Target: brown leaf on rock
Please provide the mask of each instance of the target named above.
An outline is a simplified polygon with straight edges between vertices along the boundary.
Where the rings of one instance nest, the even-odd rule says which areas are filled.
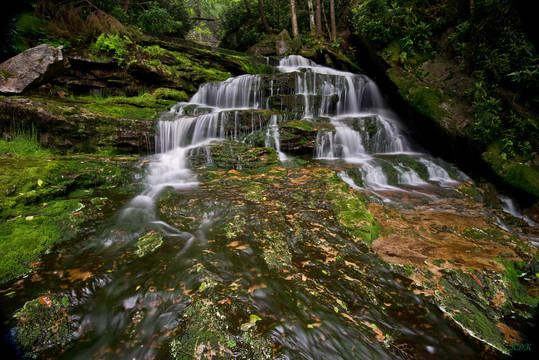
[[[52,300],[47,296],[42,296],[39,298],[39,302],[44,305],[48,307],[51,307],[52,304]]]

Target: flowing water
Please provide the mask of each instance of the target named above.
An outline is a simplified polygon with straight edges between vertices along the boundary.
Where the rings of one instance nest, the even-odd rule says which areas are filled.
[[[282,167],[293,169],[295,157],[283,151],[282,124],[294,119],[326,126],[312,137],[314,142],[309,168],[338,168],[338,176],[350,187],[379,203],[397,203],[401,194],[435,202],[443,192],[450,193],[466,176],[450,165],[414,148],[397,116],[386,105],[375,83],[367,77],[322,67],[297,55],[282,59],[277,71],[294,84],[285,86],[274,76],[245,75],[202,86],[189,102],[177,104],[159,122],[157,148],[148,165],[143,190],[120,209],[102,229],[59,250],[59,256],[48,255],[34,278],[11,284],[22,300],[3,305],[14,312],[23,299],[32,299],[48,290],[68,299],[73,315],[75,344],[54,357],[77,359],[100,358],[144,359],[161,356],[174,346],[174,335],[187,344],[190,340],[184,329],[196,328],[198,321],[213,330],[228,331],[223,341],[231,358],[328,359],[379,358],[408,358],[408,351],[422,358],[478,357],[483,348],[449,323],[443,313],[414,293],[374,254],[364,250],[338,229],[339,224],[322,204],[327,200],[318,185],[298,182],[308,170],[292,169],[276,185],[243,183],[223,186],[214,181],[201,184],[189,166],[191,156],[203,157],[209,167],[215,159],[210,146],[228,139],[248,144],[258,137],[262,146],[275,148]],[[132,255],[141,236],[159,232],[164,242],[151,253],[140,257]],[[286,110],[285,96],[293,96],[298,107],[297,114]],[[322,249],[343,249],[343,255],[318,258]],[[284,265],[279,269],[269,254],[276,253]],[[249,321],[250,314],[261,318],[259,325]],[[171,220],[177,212],[183,220]],[[255,326],[258,333],[247,336]],[[314,194],[312,199],[305,198],[307,192]]]

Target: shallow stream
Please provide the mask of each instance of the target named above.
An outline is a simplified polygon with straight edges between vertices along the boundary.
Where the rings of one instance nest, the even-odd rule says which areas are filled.
[[[282,59],[274,75],[246,75],[202,86],[189,103],[179,103],[160,120],[156,154],[148,159],[141,192],[131,199],[104,193],[111,200],[103,210],[110,215],[107,223],[64,245],[45,257],[30,277],[4,285],[4,297],[0,304],[7,314],[15,313],[27,301],[46,294],[63,303],[70,333],[61,349],[45,344],[36,349],[40,358],[98,359],[203,358],[274,359],[443,359],[495,357],[499,354],[453,321],[444,307],[426,299],[429,290],[410,281],[416,265],[444,258],[442,252],[431,258],[428,249],[407,256],[388,241],[408,243],[412,252],[414,239],[441,234],[433,243],[458,232],[457,226],[475,228],[484,223],[496,229],[507,225],[464,190],[475,188],[470,179],[453,166],[431,156],[414,145],[398,117],[387,107],[376,85],[368,77],[325,68],[297,55]],[[476,268],[464,256],[457,268]],[[442,249],[453,255],[457,248],[449,245]],[[442,224],[452,231],[437,231]]]

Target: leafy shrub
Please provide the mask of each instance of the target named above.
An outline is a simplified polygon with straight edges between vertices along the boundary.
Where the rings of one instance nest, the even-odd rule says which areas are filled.
[[[157,35],[167,35],[180,37],[184,37],[191,28],[192,24],[187,10],[182,2],[176,1],[154,1],[150,2],[147,10],[140,13],[137,18],[137,25],[144,31],[150,34]]]
[[[101,34],[98,38],[94,44],[92,44],[91,49],[95,51],[102,51],[109,52],[113,53],[113,58],[120,61],[124,61],[126,56],[129,52],[128,47],[133,44],[131,40],[126,36],[121,36],[117,34],[113,35],[105,34]]]

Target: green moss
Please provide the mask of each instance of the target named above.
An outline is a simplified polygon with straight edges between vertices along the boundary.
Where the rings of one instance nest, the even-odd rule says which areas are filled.
[[[33,262],[37,262],[42,254],[58,243],[72,238],[78,230],[78,225],[84,217],[71,214],[83,206],[77,201],[58,198],[73,190],[100,187],[109,187],[127,183],[131,178],[132,168],[128,159],[123,159],[119,162],[93,157],[58,157],[54,159],[18,157],[14,158],[0,159],[0,165],[3,170],[0,174],[0,281],[6,281],[26,273]]]
[[[361,239],[365,244],[370,245],[375,238],[379,235],[380,228],[372,215],[365,206],[364,200],[360,194],[352,190],[333,172],[327,173],[323,172],[324,176],[328,180],[333,179],[334,182],[333,186],[322,187],[327,189],[327,198],[331,200],[334,211],[339,222],[344,229],[349,232],[352,237],[357,239]]]
[[[311,122],[307,121],[295,120],[291,120],[293,121],[288,121],[281,124],[280,127],[285,128],[290,127],[288,128],[293,128],[304,131],[312,132],[317,131],[317,127],[316,129]]]
[[[477,188],[475,187],[473,183],[469,182],[460,183],[456,190],[460,193],[472,199],[476,200],[480,200],[481,196],[481,194]]]
[[[8,70],[7,69],[3,69],[2,74],[2,81],[5,81],[11,78],[16,76]]]
[[[443,117],[451,117],[447,110],[443,109],[441,105],[448,99],[439,91],[434,88],[431,88],[420,83],[418,79],[413,75],[404,71],[404,70],[396,67],[392,67],[387,72],[389,77],[397,86],[401,95],[410,102],[415,109],[422,114],[433,119],[434,120],[439,123]]]
[[[504,159],[501,149],[499,144],[494,143],[490,145],[485,153],[483,153],[482,157],[503,180],[514,187],[521,189],[539,198],[539,171],[531,166],[523,162],[518,158]]]
[[[152,120],[156,118],[159,112],[155,109],[137,107],[126,105],[116,105],[108,104],[104,105],[96,104],[88,104],[84,106],[84,107],[92,112],[106,116],[111,116],[119,118],[125,118],[139,120]]]
[[[8,211],[12,208],[34,202],[41,199],[48,199],[61,192],[60,188],[56,186],[51,178],[51,174],[57,173],[61,167],[60,162],[44,158],[31,158],[20,157],[16,158],[0,158],[0,166],[3,170],[0,173],[0,218],[9,216]]]
[[[523,262],[515,262],[502,259],[498,260],[505,268],[505,276],[508,286],[510,299],[514,302],[526,305],[533,309],[539,304],[539,296],[531,296],[526,287],[519,279],[523,275],[527,273],[527,264]]]
[[[77,325],[71,321],[66,307],[63,303],[67,303],[65,298],[61,301],[55,296],[49,296],[43,302],[50,301],[49,306],[40,302],[40,298],[26,302],[22,309],[17,312],[14,316],[17,322],[13,334],[16,343],[26,358],[37,358],[42,351],[54,349],[59,350],[70,342],[74,338]]]
[[[273,352],[267,340],[259,334],[258,326],[254,320],[248,329],[240,330],[238,320],[260,319],[249,305],[237,298],[241,295],[236,292],[232,293],[221,284],[214,281],[212,286],[196,294],[202,298],[195,299],[183,313],[184,322],[172,338],[168,345],[169,354],[166,356],[179,360],[190,360],[194,358],[205,359],[231,359],[235,358],[252,359],[271,359]],[[230,292],[227,297],[224,292]],[[225,297],[228,301],[224,302]]]
[[[189,97],[185,91],[183,91],[167,88],[159,88],[155,90],[154,89],[153,95],[155,98],[160,99],[172,100],[180,102],[183,101],[188,101]]]
[[[153,252],[163,244],[163,239],[162,235],[158,232],[154,231],[150,231],[139,238],[136,244],[137,248],[135,253],[138,257],[142,257],[148,254]]]
[[[81,208],[82,204],[74,200],[63,200],[49,203],[41,208],[34,207],[32,214],[8,220],[0,225],[0,281],[5,281],[23,274],[29,269],[31,263],[38,261],[42,253],[46,251],[59,242],[69,239],[76,233],[76,227],[84,218],[71,215],[71,213]]]

